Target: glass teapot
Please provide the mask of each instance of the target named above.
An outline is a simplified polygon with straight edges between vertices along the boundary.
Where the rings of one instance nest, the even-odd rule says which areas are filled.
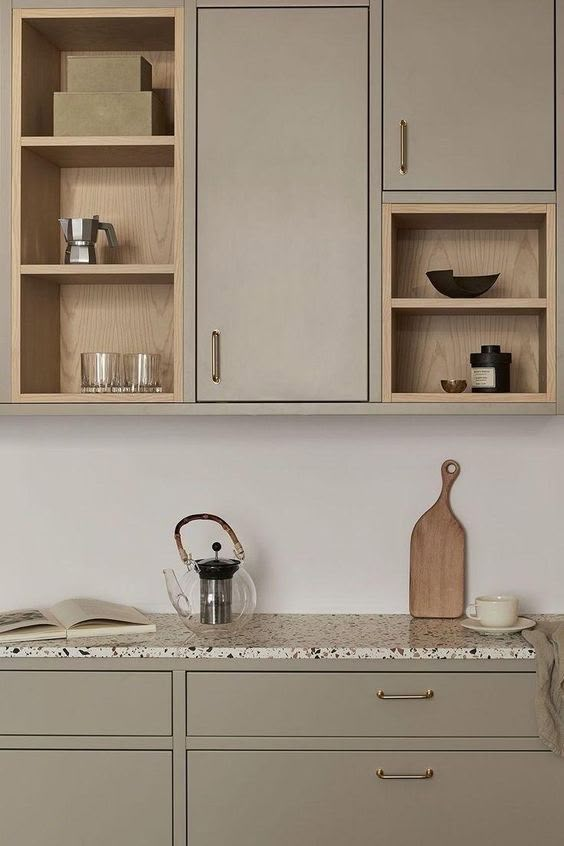
[[[220,517],[210,514],[194,514],[184,518],[175,526],[174,535],[179,554],[186,568],[178,579],[172,569],[164,570],[167,591],[172,604],[185,626],[194,633],[208,634],[214,626],[219,631],[241,627],[252,617],[256,604],[256,591],[253,581],[242,565],[245,555],[243,548],[232,528]],[[235,559],[218,558],[221,545],[218,541],[212,544],[214,557],[195,560],[190,552],[185,550],[181,540],[180,530],[191,521],[208,520],[217,522],[229,536],[234,546]]]

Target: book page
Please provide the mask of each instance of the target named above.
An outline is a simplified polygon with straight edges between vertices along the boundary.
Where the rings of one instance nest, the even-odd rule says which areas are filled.
[[[27,627],[60,626],[59,622],[48,609],[23,609],[9,612],[0,612],[0,633],[10,632]]]
[[[81,623],[100,621],[111,621],[129,624],[142,625],[149,622],[143,614],[130,606],[123,605],[87,598],[76,598],[63,601],[53,606],[51,610],[67,629]]]

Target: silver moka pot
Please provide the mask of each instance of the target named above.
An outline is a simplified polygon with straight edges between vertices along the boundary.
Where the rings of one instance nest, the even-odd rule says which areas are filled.
[[[110,247],[118,247],[118,242],[113,224],[101,222],[98,215],[94,215],[93,218],[66,218],[58,219],[67,243],[64,259],[64,264],[96,264],[96,257],[95,246],[99,230],[105,230]]]

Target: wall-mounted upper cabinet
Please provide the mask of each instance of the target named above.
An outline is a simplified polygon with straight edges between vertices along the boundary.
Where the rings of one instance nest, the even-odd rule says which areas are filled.
[[[197,400],[208,401],[366,401],[368,385],[368,281],[367,277],[368,177],[368,9],[352,8],[203,9],[198,12]]]
[[[384,190],[554,190],[555,172],[554,125],[554,0],[384,0]]]

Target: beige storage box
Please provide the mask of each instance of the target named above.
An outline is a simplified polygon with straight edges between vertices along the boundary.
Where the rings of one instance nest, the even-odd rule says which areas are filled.
[[[58,92],[54,93],[54,136],[136,136],[165,134],[165,124],[163,106],[157,95],[150,91],[144,92]]]
[[[144,57],[137,55],[127,56],[103,57],[95,56],[68,56],[67,61],[67,92],[139,92],[152,90],[152,66]]]

